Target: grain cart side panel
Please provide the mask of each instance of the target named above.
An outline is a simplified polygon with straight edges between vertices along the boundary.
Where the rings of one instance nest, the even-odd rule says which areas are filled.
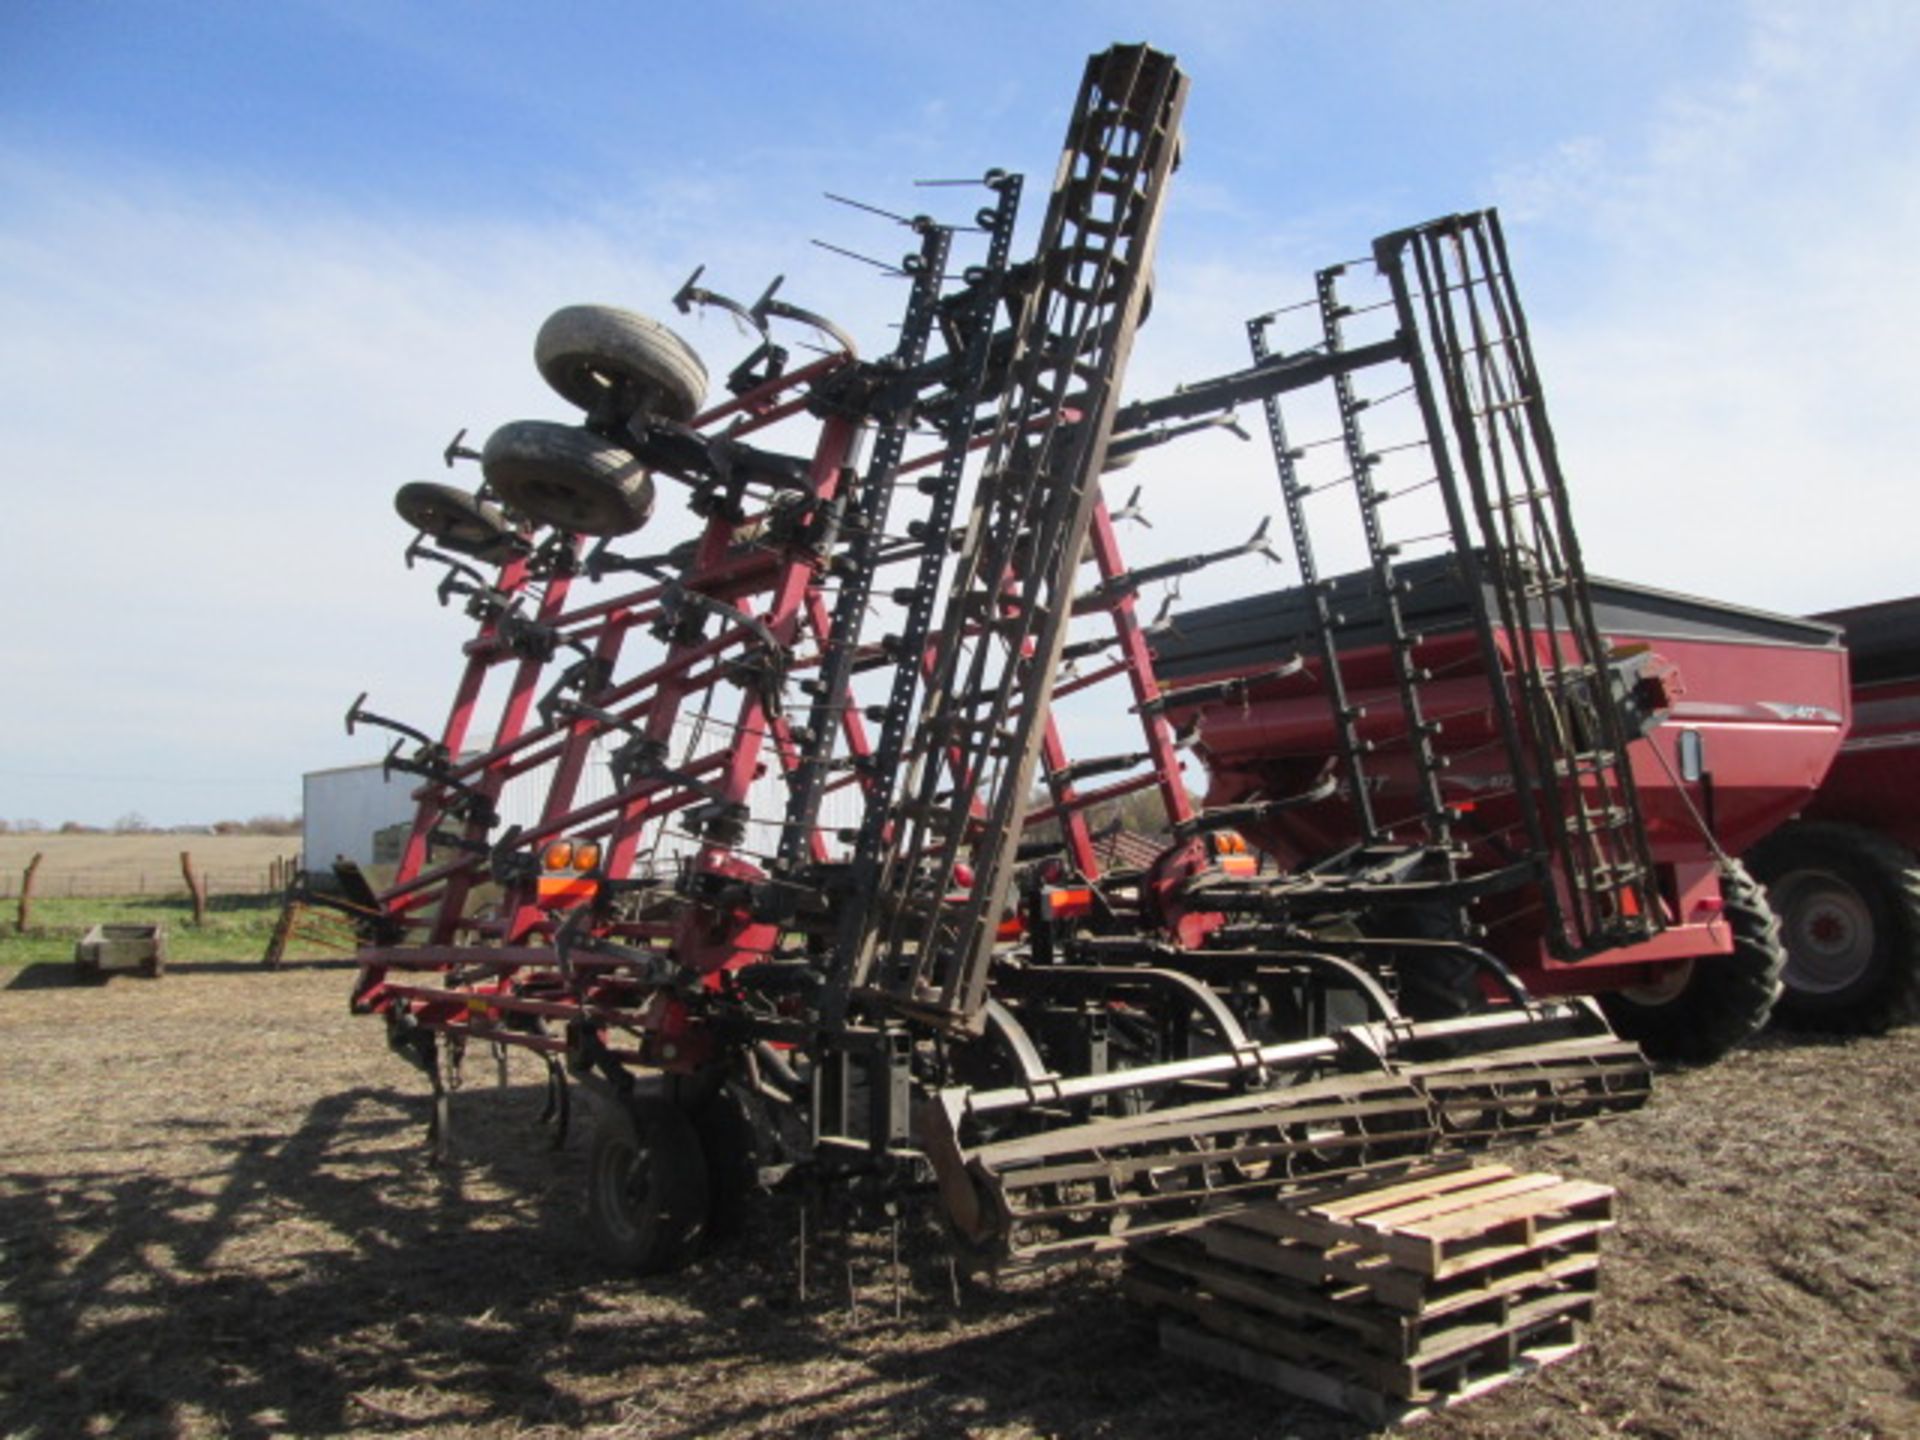
[[[1809,802],[1835,758],[1848,718],[1846,657],[1833,626],[1597,578],[1591,581],[1597,625],[1614,653],[1648,649],[1673,672],[1667,719],[1629,751],[1651,847],[1672,914],[1661,936],[1593,959],[1566,963],[1549,954],[1524,899],[1487,902],[1488,946],[1544,993],[1599,993],[1646,980],[1649,966],[1730,951],[1709,830],[1722,850],[1736,855]],[[1440,567],[1408,569],[1410,621],[1421,629],[1420,662],[1443,679],[1429,691],[1445,756],[1445,794],[1467,814],[1462,836],[1488,866],[1512,820],[1512,787],[1494,738],[1486,675],[1467,634],[1468,614],[1458,577]],[[1235,804],[1254,794],[1301,789],[1335,749],[1333,724],[1311,666],[1302,675],[1254,685],[1245,702],[1198,707],[1175,716],[1180,725],[1195,724],[1209,779],[1208,804]],[[1307,601],[1295,590],[1184,612],[1155,636],[1157,669],[1167,684],[1180,686],[1261,672],[1307,643]],[[1391,742],[1403,731],[1378,638],[1367,626],[1368,576],[1348,574],[1330,584],[1348,620],[1342,661],[1361,738],[1377,748],[1368,763],[1375,807],[1388,822],[1413,811],[1412,763]],[[1321,804],[1281,813],[1257,831],[1259,843],[1287,865],[1355,842],[1349,806],[1334,796]]]
[[[1803,813],[1809,819],[1839,821],[1866,826],[1920,853],[1920,600],[1916,596],[1824,614],[1818,618],[1843,628],[1853,668],[1852,725],[1823,787]]]
[[[1783,1023],[1839,1032],[1872,1032],[1920,1019],[1920,596],[1831,612],[1818,618],[1843,628],[1852,664],[1852,725],[1826,780],[1798,818],[1761,842],[1747,857],[1781,917],[1788,958],[1779,1015]]]

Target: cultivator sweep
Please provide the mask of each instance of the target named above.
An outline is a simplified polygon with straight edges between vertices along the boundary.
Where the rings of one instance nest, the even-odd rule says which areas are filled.
[[[988,1262],[1045,1260],[1111,1247],[1255,1197],[1348,1179],[1629,1109],[1646,1096],[1647,1069],[1586,1002],[1538,1003],[1472,941],[1480,897],[1531,887],[1571,956],[1596,953],[1654,928],[1636,801],[1620,759],[1631,733],[1618,668],[1594,636],[1567,507],[1493,217],[1459,217],[1385,238],[1375,253],[1396,305],[1391,337],[1350,347],[1331,274],[1321,277],[1321,343],[1283,356],[1255,329],[1255,365],[1152,402],[1120,403],[1126,362],[1149,304],[1154,252],[1188,82],[1168,55],[1123,45],[1089,61],[1033,259],[1010,258],[1023,181],[994,171],[968,225],[915,218],[896,347],[869,361],[830,319],[766,294],[749,306],[688,281],[675,304],[727,310],[757,337],[713,405],[701,361],[666,327],[619,310],[570,306],[541,328],[535,362],[584,422],[505,424],[479,450],[480,490],[410,484],[396,505],[420,533],[408,551],[477,622],[449,718],[432,734],[354,705],[347,721],[395,733],[387,764],[419,778],[419,811],[390,884],[344,869],[338,898],[364,939],[354,1000],[444,1095],[447,1068],[475,1041],[543,1055],[559,1119],[574,1081],[597,1099],[588,1217],[603,1248],[642,1270],[675,1264],[731,1190],[798,1173],[879,1193],[935,1190],[966,1253]],[[1340,752],[1303,791],[1196,809],[1181,775],[1179,720],[1247,681],[1163,688],[1135,605],[1145,586],[1268,549],[1264,539],[1129,569],[1099,483],[1104,470],[1258,401],[1267,408],[1295,550],[1327,640],[1316,675],[1340,719]],[[1528,825],[1497,868],[1463,864],[1415,637],[1392,608],[1399,584],[1350,377],[1376,364],[1407,374],[1446,501],[1445,550],[1490,586],[1476,633],[1524,682],[1495,718]],[[1422,799],[1413,818],[1372,812],[1368,734],[1333,647],[1338,604],[1322,592],[1278,397],[1326,385],[1335,389]],[[1235,830],[1342,792],[1362,818],[1363,844],[1281,869],[1263,866]],[[1102,867],[1099,815],[1136,794],[1158,797],[1162,837],[1149,865]],[[1128,715],[1139,739],[1120,753],[1073,756],[1064,734],[1076,706]],[[697,532],[658,552],[637,542],[666,490],[683,495]],[[1455,1014],[1408,1004],[1434,973],[1473,979]],[[790,367],[795,334],[825,343],[819,359]],[[1276,682],[1315,668],[1290,653],[1272,657]]]

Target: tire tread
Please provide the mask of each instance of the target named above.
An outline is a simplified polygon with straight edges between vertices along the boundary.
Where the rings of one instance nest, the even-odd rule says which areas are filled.
[[[1616,993],[1602,997],[1602,1006],[1620,1034],[1637,1042],[1653,1059],[1696,1064],[1714,1063],[1764,1028],[1780,996],[1786,957],[1779,920],[1768,902],[1764,889],[1739,861],[1730,861],[1721,871],[1723,912],[1734,936],[1730,954],[1700,957],[1685,988],[1666,1004],[1648,1005]]]

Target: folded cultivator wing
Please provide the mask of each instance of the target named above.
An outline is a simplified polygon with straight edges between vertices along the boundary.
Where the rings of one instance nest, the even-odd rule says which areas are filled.
[[[1540,1132],[1638,1105],[1647,1071],[1586,1003],[1537,1003],[1474,940],[1484,898],[1520,894],[1552,915],[1555,947],[1572,959],[1652,933],[1644,838],[1627,769],[1630,675],[1602,651],[1496,220],[1459,216],[1379,241],[1393,333],[1354,346],[1333,270],[1320,277],[1318,342],[1283,355],[1254,323],[1254,365],[1152,402],[1121,403],[1124,368],[1150,301],[1156,233],[1179,148],[1186,79],[1167,55],[1119,46],[1090,60],[1032,259],[1010,258],[1022,180],[992,172],[969,225],[914,219],[897,345],[871,361],[829,320],[774,296],[747,306],[689,282],[675,303],[728,309],[760,339],[711,404],[705,366],[670,329],[620,310],[570,306],[540,330],[536,364],[583,421],[503,425],[478,452],[480,491],[410,484],[396,503],[421,534],[409,550],[478,623],[449,717],[433,734],[354,706],[348,721],[395,731],[389,766],[418,777],[418,815],[390,884],[345,869],[338,898],[364,937],[354,1001],[435,1084],[475,1040],[544,1056],[558,1118],[576,1081],[597,1100],[588,1215],[604,1249],[641,1270],[682,1259],[730,1191],[797,1173],[874,1192],[935,1191],[963,1248],[982,1261],[1040,1260],[1113,1246],[1250,1198],[1399,1169],[1442,1152]],[[1298,789],[1197,809],[1181,776],[1179,727],[1250,680],[1162,685],[1136,605],[1143,586],[1266,548],[1265,540],[1128,569],[1099,480],[1129,454],[1264,404],[1317,649],[1273,655],[1262,680],[1322,687],[1338,744]],[[1474,636],[1501,682],[1475,697],[1518,796],[1498,864],[1476,864],[1433,735],[1456,696],[1424,664],[1353,381],[1374,366],[1400,373],[1445,505],[1439,550],[1481,603]],[[1281,396],[1331,390],[1364,531],[1398,739],[1412,766],[1412,804],[1381,807],[1370,765],[1381,738],[1339,647],[1343,598],[1321,583]],[[1363,840],[1274,866],[1237,834],[1325,802],[1351,806]],[[1135,795],[1158,799],[1160,839],[1121,862],[1101,816]],[[1076,712],[1104,708],[1138,730],[1130,749],[1075,758],[1064,735]],[[673,500],[695,517],[693,537],[650,551],[642,533]],[[821,359],[788,365],[798,336],[826,339]]]

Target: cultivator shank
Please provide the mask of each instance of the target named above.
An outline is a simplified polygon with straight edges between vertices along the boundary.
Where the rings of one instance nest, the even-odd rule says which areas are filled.
[[[730,1176],[868,1177],[890,1192],[933,1186],[975,1257],[1036,1262],[1118,1245],[1249,1199],[1368,1176],[1631,1108],[1646,1095],[1646,1068],[1586,1004],[1538,1004],[1472,942],[1481,895],[1535,886],[1574,956],[1645,930],[1638,822],[1608,659],[1597,647],[1552,451],[1525,344],[1492,217],[1458,218],[1380,242],[1400,324],[1389,337],[1350,342],[1332,271],[1320,278],[1318,343],[1286,355],[1254,329],[1255,365],[1155,400],[1121,404],[1123,373],[1143,319],[1188,82],[1168,55],[1123,45],[1089,61],[1032,260],[1011,259],[1022,180],[993,171],[968,225],[912,217],[896,346],[870,361],[832,320],[766,293],[750,306],[689,280],[675,304],[722,309],[755,333],[719,404],[707,403],[705,365],[665,326],[621,311],[568,306],[541,330],[535,362],[582,423],[515,422],[447,456],[481,461],[480,493],[416,483],[396,503],[422,534],[409,551],[476,623],[451,712],[435,733],[355,707],[349,720],[396,733],[388,765],[418,778],[419,814],[385,889],[343,871],[341,901],[364,939],[355,1008],[385,1016],[394,1047],[434,1078],[476,1040],[542,1057],[559,1118],[571,1076],[600,1102],[589,1215],[609,1253],[643,1270],[675,1263],[696,1243],[710,1189]],[[1103,470],[1263,403],[1297,557],[1314,602],[1317,657],[1284,654],[1232,681],[1162,683],[1137,606],[1146,588],[1269,551],[1264,519],[1246,542],[1129,568],[1116,529],[1141,507],[1107,508]],[[1478,642],[1518,660],[1518,697],[1485,722],[1528,789],[1526,839],[1494,868],[1471,865],[1436,733],[1446,698],[1396,602],[1402,588],[1352,377],[1380,365],[1410,373],[1447,498],[1452,552],[1488,578]],[[1201,707],[1299,683],[1321,685],[1338,720],[1336,752],[1299,793],[1259,793],[1196,809],[1181,769],[1179,731]],[[1339,598],[1323,588],[1279,397],[1332,388],[1389,638],[1385,672],[1356,677],[1343,655]],[[1364,844],[1265,869],[1237,832],[1328,801],[1352,808]],[[1352,702],[1371,683],[1393,696],[1417,799],[1407,814],[1375,806],[1380,723]],[[1406,998],[1429,969],[1477,976],[1474,1003],[1415,1019]],[[1148,796],[1157,839],[1115,864],[1101,816]],[[1126,717],[1118,753],[1069,749],[1075,713]],[[676,509],[694,517],[690,537],[652,550],[635,537]],[[788,369],[790,329],[826,339],[822,358]],[[1448,309],[1464,285],[1492,308]]]

